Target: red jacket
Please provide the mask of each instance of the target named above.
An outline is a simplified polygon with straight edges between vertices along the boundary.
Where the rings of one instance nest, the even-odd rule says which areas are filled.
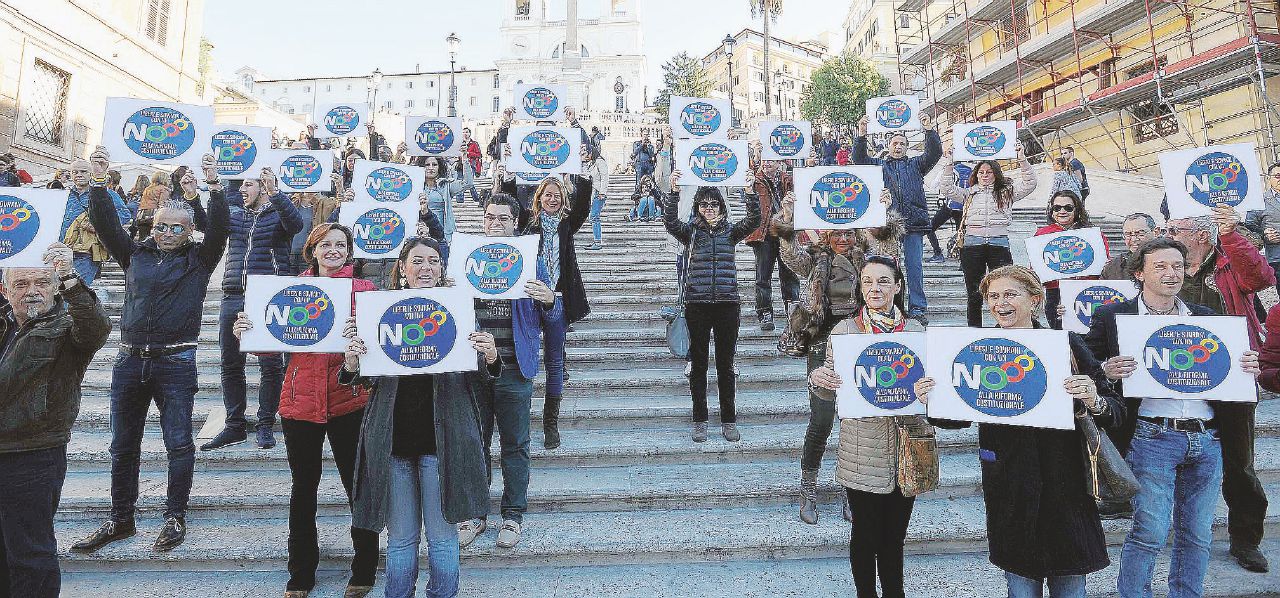
[[[1275,274],[1263,255],[1248,239],[1238,232],[1234,231],[1229,234],[1220,236],[1218,258],[1215,265],[1214,280],[1223,298],[1227,315],[1242,316],[1247,320],[1251,348],[1258,351],[1262,337],[1262,326],[1254,306],[1256,293],[1276,285]],[[1272,318],[1268,315],[1268,329]]]
[[[369,400],[367,388],[361,385],[343,386],[338,383],[338,375],[343,365],[344,355],[340,353],[294,353],[290,358],[286,371],[279,404],[279,413],[282,418],[317,423],[325,423],[333,418],[351,413],[364,407]],[[366,280],[354,278],[353,282],[353,293],[376,290],[376,285]],[[354,266],[348,264],[335,273],[334,277],[353,278]],[[309,269],[300,276],[313,276]]]
[[[754,192],[758,194],[760,202],[761,217],[760,224],[750,235],[745,238],[746,243],[760,242],[769,236],[770,222],[774,212],[774,204],[780,206],[786,194],[794,190],[794,186],[791,174],[784,172],[779,173],[779,197],[772,197],[772,186],[766,181],[767,177],[761,169],[755,173]]]
[[[1056,223],[1054,223],[1038,228],[1033,236],[1037,236],[1062,232],[1068,230]],[[1101,258],[1104,263],[1110,258],[1109,251],[1109,245],[1104,234],[1103,239],[1105,255]],[[1044,283],[1045,289],[1059,288],[1059,281],[1055,280]],[[1096,276],[1089,276],[1073,277],[1073,279],[1084,280],[1095,280],[1100,277]]]
[[[473,138],[466,147],[466,157],[472,168],[474,173],[478,176],[482,169],[482,156],[481,149],[477,142]]]

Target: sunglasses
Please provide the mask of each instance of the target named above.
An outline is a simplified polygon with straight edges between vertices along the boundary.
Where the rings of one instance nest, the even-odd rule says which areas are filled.
[[[153,231],[160,234],[164,234],[171,233],[175,235],[181,235],[187,231],[186,225],[176,224],[165,224],[157,224],[153,226]]]
[[[699,202],[698,205],[699,208],[718,208],[722,205],[718,202]]]
[[[1052,205],[1052,211],[1057,212],[1075,212],[1075,205]]]

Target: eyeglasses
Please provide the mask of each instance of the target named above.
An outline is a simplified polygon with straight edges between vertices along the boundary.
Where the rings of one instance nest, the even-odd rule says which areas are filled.
[[[1150,231],[1129,231],[1127,232],[1123,232],[1123,237],[1127,239],[1132,238],[1138,238],[1148,236],[1153,233]]]
[[[718,208],[722,205],[718,202],[699,202],[698,207],[701,208]]]
[[[1055,212],[1066,212],[1070,213],[1075,211],[1075,205],[1054,205],[1051,209]]]
[[[161,223],[153,226],[153,230],[155,233],[162,234],[172,233],[174,235],[183,235],[187,230],[186,225],[176,224],[167,224]]]
[[[1002,293],[989,293],[986,295],[986,299],[989,304],[994,304],[1000,302],[1001,299],[1008,302],[1014,301],[1024,296],[1024,293],[1010,290]]]
[[[1275,173],[1270,175],[1271,179],[1280,181],[1280,173]]]
[[[1197,229],[1189,228],[1182,228],[1171,226],[1165,227],[1165,233],[1170,236],[1176,236],[1185,233],[1195,232]]]
[[[492,222],[496,221],[505,224],[510,222],[514,219],[510,216],[505,215],[499,216],[489,214],[485,214],[483,219],[487,222]]]

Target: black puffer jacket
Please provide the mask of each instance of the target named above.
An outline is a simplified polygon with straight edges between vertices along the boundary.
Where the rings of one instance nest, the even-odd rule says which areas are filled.
[[[736,245],[741,242],[757,228],[761,219],[759,197],[754,192],[746,195],[747,215],[742,221],[730,224],[725,204],[720,205],[723,218],[713,228],[698,214],[695,206],[692,223],[681,222],[678,218],[679,191],[671,193],[664,211],[664,222],[669,233],[686,247],[692,247],[687,264],[683,291],[685,303],[738,303],[740,299],[737,286]]]
[[[278,191],[252,210],[245,206],[243,195],[238,191],[229,191],[226,195],[230,216],[230,229],[227,250],[227,260],[222,287],[226,293],[244,294],[248,274],[263,274],[284,276],[292,274],[289,259],[293,236],[302,230],[303,224],[301,216],[286,194]]]

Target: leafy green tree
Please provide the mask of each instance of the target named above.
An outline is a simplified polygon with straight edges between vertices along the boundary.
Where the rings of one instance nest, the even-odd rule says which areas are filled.
[[[672,96],[694,97],[707,97],[713,86],[706,70],[698,59],[692,57],[686,52],[681,52],[663,65],[663,85],[655,101],[655,106],[661,114],[665,117],[668,113]]]
[[[812,74],[810,84],[802,94],[801,111],[804,117],[812,122],[834,127],[850,132],[860,118],[864,115],[866,100],[889,94],[889,81],[869,63],[848,52],[828,60]]]

